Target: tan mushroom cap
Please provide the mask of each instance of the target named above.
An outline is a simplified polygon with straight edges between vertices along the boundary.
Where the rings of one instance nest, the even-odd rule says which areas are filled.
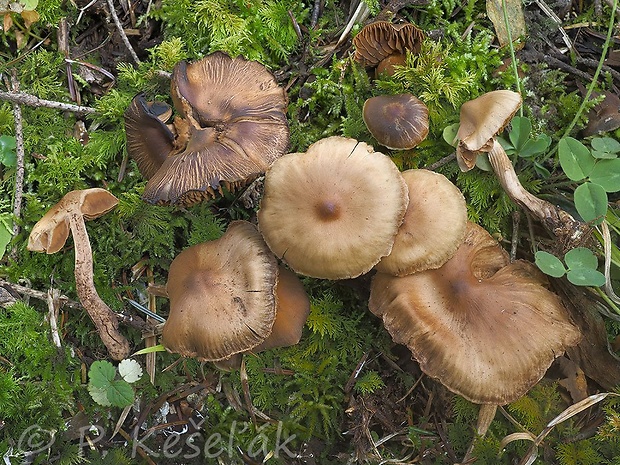
[[[275,289],[277,277],[277,263],[255,226],[245,221],[233,221],[220,239],[191,246],[179,254],[171,263],[166,287],[170,300],[170,314],[163,328],[162,343],[169,351],[204,361],[221,360],[251,349],[265,340],[271,332],[276,313]]]
[[[29,251],[43,252],[50,254],[58,252],[65,244],[69,236],[69,215],[79,213],[86,220],[96,219],[110,211],[118,204],[118,199],[105,189],[99,188],[70,191],[42,217],[35,225],[30,234],[27,247]]]
[[[559,298],[545,287],[546,277],[532,264],[525,261],[517,261],[510,264],[506,253],[483,228],[470,223],[465,241],[454,256],[440,268],[400,277],[379,273],[373,278],[369,307],[375,315],[382,317],[385,326],[396,342],[407,346],[426,374],[437,379],[449,389],[475,403],[502,405],[513,401],[523,395],[540,380],[554,359],[579,340],[580,334],[577,328],[571,324],[569,317]]]
[[[323,139],[311,145],[305,154],[294,153],[286,155],[275,162],[265,175],[265,188],[258,216],[259,228],[271,250],[297,273],[318,278],[335,279],[353,278],[370,270],[380,259],[391,251],[394,238],[403,219],[408,204],[407,187],[398,169],[387,155],[374,151],[369,145],[352,139],[335,136]]]
[[[391,56],[399,56],[395,64],[404,64],[404,58],[408,49],[411,53],[417,53],[421,50],[421,45],[424,35],[422,31],[411,23],[406,23],[395,25],[386,21],[377,21],[363,27],[353,40],[353,44],[355,48],[354,59],[364,66],[377,66],[383,60]]]
[[[422,169],[412,169],[401,173],[408,186],[409,203],[405,217],[396,237],[391,253],[382,259],[375,267],[378,271],[394,275],[401,276],[428,269],[438,268],[451,258],[464,240],[467,227],[467,209],[465,200],[461,192],[451,181],[441,174]]]
[[[488,152],[493,148],[493,138],[505,128],[521,105],[522,100],[520,94],[509,90],[499,90],[486,93],[477,98],[464,103],[460,111],[460,125],[457,134],[458,144],[456,152],[458,164],[462,171],[468,171],[474,167],[477,155],[482,152]]]
[[[188,205],[217,195],[223,188],[233,190],[266,171],[274,160],[286,153],[289,142],[289,131],[286,115],[287,98],[284,89],[278,85],[273,75],[261,64],[241,57],[233,58],[221,52],[216,52],[194,63],[181,62],[174,68],[171,91],[175,107],[183,117],[184,124],[177,123],[189,140],[185,146],[173,151],[165,160],[158,171],[149,179],[142,198],[146,201],[157,204],[177,204]]]
[[[371,134],[381,145],[394,150],[402,150],[414,148],[427,137],[429,130],[429,114],[427,106],[420,100],[410,94],[399,94],[397,95],[383,95],[372,97],[366,100],[363,107],[363,119]]]
[[[128,154],[134,159],[142,176],[149,180],[156,173],[172,150],[174,145],[175,135],[165,123],[171,115],[171,108],[163,102],[147,102],[144,94],[140,93],[133,98],[132,102],[124,114]]]

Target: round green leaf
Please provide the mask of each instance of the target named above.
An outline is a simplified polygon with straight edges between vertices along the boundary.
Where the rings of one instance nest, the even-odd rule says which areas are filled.
[[[519,152],[519,157],[526,158],[541,154],[547,151],[551,143],[551,139],[548,135],[544,134],[535,139],[531,139],[527,140]]]
[[[104,406],[111,406],[111,404],[107,397],[107,388],[100,388],[96,387],[89,383],[88,387],[88,391],[94,401],[98,404]]]
[[[589,149],[579,141],[570,137],[565,137],[560,140],[558,146],[558,152],[561,166],[568,178],[574,181],[579,181],[587,177],[594,168],[595,160],[590,153]]]
[[[1,164],[7,167],[16,167],[16,142],[15,137],[6,135],[2,135],[4,136],[0,136],[0,164]]]
[[[457,134],[459,127],[459,123],[455,123],[445,127],[442,134],[445,142],[454,147],[458,146],[457,145]]]
[[[569,269],[588,268],[593,269],[597,269],[598,265],[598,259],[590,249],[583,247],[578,247],[573,249],[566,253],[564,258],[566,265]]]
[[[130,384],[123,380],[116,380],[111,382],[110,386],[107,389],[107,398],[110,403],[114,406],[121,407],[125,407],[132,404],[134,400],[134,393],[133,389]]]
[[[550,276],[557,278],[562,277],[566,272],[566,270],[560,259],[553,255],[547,252],[543,251],[538,251],[535,255],[535,263],[542,272]]]
[[[530,121],[528,117],[524,117],[514,116],[511,122],[511,130],[509,134],[509,138],[516,151],[520,153],[528,140],[531,132],[532,126]]]
[[[604,188],[597,184],[591,182],[587,182],[578,186],[574,193],[574,200],[577,211],[584,221],[599,224],[603,221],[607,211],[608,203],[607,195]]]
[[[97,388],[107,388],[114,379],[116,375],[116,369],[112,363],[105,361],[94,361],[89,370],[89,384]]]
[[[589,176],[590,181],[603,187],[606,192],[615,192],[620,191],[620,158],[601,160],[597,162]]]
[[[617,158],[618,155],[614,153],[592,150],[591,154],[594,158],[599,159],[613,159]]]
[[[620,153],[620,142],[613,138],[609,137],[596,137],[591,140],[591,146],[594,151],[606,153],[611,154],[616,154]]]
[[[573,284],[579,286],[603,286],[606,281],[605,276],[600,272],[596,270],[589,268],[579,268],[574,270],[570,270],[567,274],[567,279]]]

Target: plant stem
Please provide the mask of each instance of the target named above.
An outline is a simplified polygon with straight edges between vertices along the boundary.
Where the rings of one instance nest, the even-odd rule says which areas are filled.
[[[507,12],[506,0],[502,0],[502,7],[503,17],[507,33],[509,43],[509,47],[511,58],[511,66],[515,76],[515,84],[517,88],[517,92],[523,95],[522,88],[518,71],[517,61],[513,43],[511,30]],[[520,116],[523,116],[523,108],[524,107],[520,106],[519,111]]]

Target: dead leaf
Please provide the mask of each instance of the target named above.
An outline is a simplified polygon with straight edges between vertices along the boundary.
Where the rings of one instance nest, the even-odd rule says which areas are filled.
[[[28,28],[34,23],[38,21],[39,21],[40,17],[39,13],[37,11],[31,10],[25,10],[21,12],[21,15],[24,20],[25,27]]]
[[[526,36],[526,28],[523,10],[523,5],[521,0],[487,0],[486,6],[488,18],[492,21],[499,42],[502,47],[510,43],[509,36],[504,15],[504,6],[506,10],[506,15],[510,29],[510,35],[515,49],[521,49],[524,45],[524,41],[517,41],[518,39]]]
[[[6,34],[12,27],[13,23],[13,22],[10,12],[9,14],[8,12],[4,14],[3,21],[3,29]]]
[[[588,388],[585,374],[579,366],[569,359],[565,357],[559,357],[556,362],[562,373],[562,374],[567,377],[559,381],[560,385],[567,389],[573,402],[576,403],[588,397]]]

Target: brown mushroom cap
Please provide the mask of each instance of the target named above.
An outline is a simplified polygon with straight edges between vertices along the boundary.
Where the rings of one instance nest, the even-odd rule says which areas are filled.
[[[412,24],[408,23],[396,25],[386,21],[377,21],[363,27],[353,40],[353,44],[355,48],[354,59],[364,66],[376,66],[383,60],[392,55],[404,55],[408,49],[412,53],[418,53],[421,47],[421,43],[424,36],[422,31]]]
[[[150,179],[161,166],[173,148],[175,136],[165,123],[171,115],[171,107],[162,102],[147,102],[143,93],[136,95],[124,114],[127,143],[127,152],[136,162],[139,171],[146,179]]]
[[[568,314],[557,296],[545,288],[546,278],[533,264],[521,260],[508,264],[507,254],[483,228],[470,223],[465,241],[454,256],[440,268],[400,277],[379,273],[373,278],[369,308],[375,315],[380,316],[395,342],[405,344],[426,374],[437,379],[449,389],[475,403],[502,405],[516,400],[540,380],[554,359],[579,340],[580,334],[577,328],[571,324]]]
[[[375,268],[384,273],[401,276],[428,269],[438,268],[451,258],[464,240],[467,226],[467,209],[465,200],[459,189],[443,175],[423,169],[412,169],[402,173],[408,187],[409,203],[405,217],[396,237],[391,253],[380,261]]]
[[[458,164],[462,171],[468,171],[474,167],[477,155],[481,152],[489,152],[493,146],[493,138],[505,128],[521,105],[522,100],[520,94],[509,90],[499,90],[486,93],[477,98],[464,103],[460,111],[460,123],[457,137],[459,141],[456,152]]]
[[[288,154],[277,160],[266,173],[264,194],[258,214],[259,228],[271,250],[297,273],[319,278],[340,279],[356,277],[370,270],[381,258],[390,252],[395,236],[404,216],[408,202],[406,184],[394,163],[385,155],[374,151],[366,144],[352,139],[335,136],[323,139],[311,145],[305,154]]]
[[[30,234],[27,247],[29,251],[43,252],[53,254],[61,250],[69,236],[69,215],[77,211],[88,221],[102,216],[114,208],[118,203],[118,199],[105,189],[95,188],[82,190],[77,190],[69,192],[42,217],[35,225]]]
[[[427,137],[429,130],[429,114],[427,106],[420,100],[410,94],[399,94],[397,95],[381,95],[367,99],[363,107],[363,119],[370,132],[379,143],[388,148],[396,150],[402,150],[414,148]]]
[[[273,75],[261,64],[241,57],[233,58],[221,52],[216,52],[194,63],[181,62],[174,69],[172,83],[172,95],[176,110],[183,115],[185,123],[183,129],[189,139],[186,147],[181,147],[164,160],[159,170],[149,179],[143,197],[145,201],[158,204],[179,204],[188,205],[214,196],[224,188],[231,190],[265,172],[272,162],[287,151],[289,140],[289,131],[285,113],[287,101],[284,89],[279,87]]]
[[[244,221],[233,221],[220,239],[195,245],[184,250],[173,261],[170,267],[166,288],[170,299],[170,314],[163,328],[162,343],[169,351],[204,361],[214,361],[228,358],[235,354],[249,350],[264,341],[270,333],[275,319],[275,290],[277,275],[277,262],[254,225]]]

